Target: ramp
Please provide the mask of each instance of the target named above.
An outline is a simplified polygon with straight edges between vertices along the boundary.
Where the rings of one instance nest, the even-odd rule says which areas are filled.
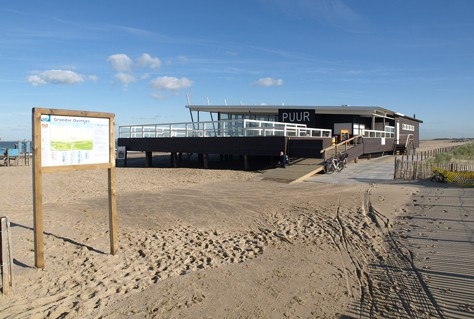
[[[267,170],[263,175],[263,180],[271,180],[284,183],[291,183],[300,182],[307,178],[308,178],[321,171],[324,169],[324,161],[319,158],[308,158],[304,159],[299,159],[291,163],[284,168],[279,167],[274,169]]]

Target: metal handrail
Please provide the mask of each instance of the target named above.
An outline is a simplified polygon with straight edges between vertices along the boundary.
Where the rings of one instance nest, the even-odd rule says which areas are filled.
[[[356,135],[358,136],[353,136],[353,137],[346,140],[330,146],[324,149],[319,152],[323,154],[323,158],[325,161],[328,157],[327,155],[328,153],[332,154],[329,156],[333,156],[339,152],[341,152],[340,147],[343,146],[343,150],[341,151],[347,152],[348,148],[348,145],[357,144],[361,144],[362,142],[363,136],[361,135]],[[333,148],[334,149],[334,153],[330,152]]]
[[[405,144],[405,148],[408,148],[408,144],[411,142],[413,142],[413,134],[408,134],[407,137]]]
[[[244,119],[239,120],[225,120],[217,121],[195,122],[172,123],[158,124],[131,125],[119,127],[119,138],[126,138],[169,137],[200,137],[223,136],[290,136],[325,137],[329,137],[332,131],[327,129],[309,128],[303,124],[263,121]]]

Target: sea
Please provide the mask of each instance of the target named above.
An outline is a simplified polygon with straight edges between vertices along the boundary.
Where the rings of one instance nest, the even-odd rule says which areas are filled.
[[[28,141],[0,141],[0,149],[4,149],[11,148],[15,149],[16,148],[21,148],[20,152],[22,153],[27,152],[31,152],[32,144],[32,142]]]

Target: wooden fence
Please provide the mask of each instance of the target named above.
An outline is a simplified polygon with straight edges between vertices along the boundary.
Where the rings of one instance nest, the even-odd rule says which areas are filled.
[[[446,163],[434,163],[431,159],[438,154],[452,152],[457,146],[452,147],[449,147],[418,152],[401,156],[395,158],[394,179],[412,180],[425,179],[430,179],[436,174],[440,174],[444,176],[446,182],[450,182],[465,186],[466,185],[474,185],[474,181],[473,177],[474,173],[474,164],[470,163],[468,164],[448,162]]]

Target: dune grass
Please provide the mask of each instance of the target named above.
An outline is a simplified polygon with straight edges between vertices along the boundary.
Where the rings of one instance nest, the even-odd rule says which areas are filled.
[[[472,142],[456,147],[452,152],[438,153],[433,160],[434,163],[460,162],[474,162],[474,142]]]

